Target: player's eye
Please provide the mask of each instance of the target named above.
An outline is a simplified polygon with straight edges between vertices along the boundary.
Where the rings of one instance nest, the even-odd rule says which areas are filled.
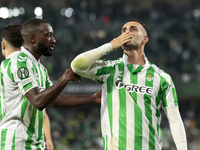
[[[125,30],[122,30],[122,34],[123,33],[127,30],[123,29]]]
[[[136,28],[132,28],[131,31],[137,31],[137,29]]]

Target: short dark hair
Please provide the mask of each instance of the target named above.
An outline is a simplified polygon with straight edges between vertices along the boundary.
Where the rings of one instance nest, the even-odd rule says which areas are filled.
[[[30,34],[37,34],[36,28],[40,26],[41,23],[50,23],[43,19],[33,18],[32,18],[23,23],[21,30],[21,33],[25,43],[26,43],[27,40]]]
[[[131,19],[128,21],[126,22],[131,22],[132,21],[140,23],[144,28],[146,30],[148,38],[150,35],[149,31],[147,27],[144,23],[137,19]]]
[[[11,45],[16,48],[20,48],[23,44],[24,43],[21,33],[21,25],[15,24],[9,24],[5,26],[2,31],[2,38],[9,42],[10,44]]]

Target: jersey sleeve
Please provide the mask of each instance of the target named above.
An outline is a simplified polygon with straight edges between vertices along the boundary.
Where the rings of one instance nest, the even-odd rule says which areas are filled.
[[[105,55],[106,55],[112,51],[113,49],[112,45],[109,43],[108,43],[96,48],[95,48],[86,52],[79,54],[71,63],[71,67],[74,72],[79,75],[96,81],[103,82],[103,78],[102,78],[106,67],[109,62],[107,61],[106,61],[98,60]],[[98,73],[101,72],[100,74]]]
[[[89,67],[85,70],[84,71],[80,71],[78,74],[83,77],[91,79],[100,83],[103,84],[107,78],[111,73],[113,69],[112,70],[113,66],[113,61],[98,60],[96,61]]]
[[[20,91],[24,95],[31,89],[35,87],[38,87],[38,82],[37,84],[36,77],[35,77],[33,72],[32,61],[27,57],[23,57],[23,55],[19,55],[16,62],[14,62],[18,64],[11,64],[14,66],[13,69],[13,73],[14,79],[16,84],[18,84]]]
[[[165,74],[163,78],[162,76],[161,82],[162,94],[162,98],[161,96],[163,105],[164,108],[177,107],[178,105],[178,99],[176,91],[175,86],[170,75],[166,74]]]

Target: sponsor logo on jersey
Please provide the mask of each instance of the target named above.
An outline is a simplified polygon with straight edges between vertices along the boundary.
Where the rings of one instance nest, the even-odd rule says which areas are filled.
[[[17,74],[20,79],[24,79],[28,77],[29,76],[29,72],[27,68],[21,67],[23,68],[19,68]]]
[[[133,92],[145,94],[152,95],[153,91],[153,88],[151,87],[138,85],[132,84],[124,84],[121,79],[118,79],[115,83],[115,84],[118,89],[125,88],[127,92]]]

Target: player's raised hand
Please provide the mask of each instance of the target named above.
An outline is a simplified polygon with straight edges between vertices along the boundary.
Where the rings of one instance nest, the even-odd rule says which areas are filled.
[[[71,68],[70,68],[66,70],[65,73],[66,77],[71,81],[77,81],[81,82],[81,77],[79,75],[75,74]]]
[[[120,47],[124,44],[130,41],[132,37],[132,34],[128,32],[125,32],[123,33],[119,36],[118,37],[113,39],[110,43],[112,45],[113,49],[114,50]]]

